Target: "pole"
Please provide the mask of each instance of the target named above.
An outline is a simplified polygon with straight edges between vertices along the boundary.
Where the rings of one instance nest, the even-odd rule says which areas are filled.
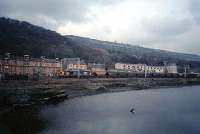
[[[80,78],[80,58],[78,58],[78,78]]]
[[[188,67],[184,66],[184,75],[186,79],[187,77],[187,68]]]
[[[145,74],[145,80],[147,77],[147,75],[146,64],[144,68]]]

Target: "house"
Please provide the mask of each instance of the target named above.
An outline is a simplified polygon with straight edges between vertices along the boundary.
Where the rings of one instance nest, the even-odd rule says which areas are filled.
[[[177,67],[176,63],[171,63],[167,65],[166,68],[166,72],[172,74],[177,74],[178,73],[177,68]]]
[[[145,66],[147,65],[143,64],[132,64],[120,63],[116,63],[115,65],[115,69],[118,70],[128,71],[129,73],[129,71],[132,72],[140,73],[144,73],[145,69]]]
[[[89,63],[88,66],[90,70],[92,75],[99,76],[105,76],[106,73],[105,64],[101,64]]]
[[[163,66],[146,66],[146,72],[149,73],[164,73],[165,71],[165,67]]]
[[[146,70],[146,73],[164,73],[165,71],[165,67],[163,66],[148,66],[145,64],[132,64],[120,63],[116,63],[115,65],[115,69],[121,71],[131,72],[138,73],[145,73]]]
[[[83,61],[85,60],[81,60],[80,58],[65,58],[61,60],[62,68],[62,69],[64,72],[65,76],[89,76],[90,74],[90,70],[89,72],[87,64]]]
[[[9,58],[1,59],[0,62],[0,73],[6,75],[11,75],[9,76],[16,75],[14,76],[20,75],[24,75],[30,78],[35,76],[52,77],[56,77],[61,67],[60,61],[57,59],[36,58],[30,58],[20,57],[18,58]]]
[[[61,60],[61,62],[63,70],[79,70],[77,69],[82,70],[87,70],[87,64],[83,61],[85,60],[80,60],[80,58],[65,58]]]

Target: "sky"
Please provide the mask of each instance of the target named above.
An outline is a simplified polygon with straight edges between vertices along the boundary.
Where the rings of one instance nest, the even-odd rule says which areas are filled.
[[[0,0],[0,16],[26,21],[55,31],[63,35],[74,35],[93,38],[101,40],[114,41],[121,43],[127,43],[144,47],[161,49],[187,53],[200,54],[200,0]]]

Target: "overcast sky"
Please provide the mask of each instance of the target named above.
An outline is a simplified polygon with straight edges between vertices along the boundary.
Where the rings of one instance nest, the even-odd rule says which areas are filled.
[[[200,0],[0,0],[0,16],[8,17],[16,19],[28,21],[31,23],[48,28],[64,35],[69,35],[70,34],[103,40],[114,41],[133,44],[151,48],[156,48],[174,51],[191,53],[200,54]]]

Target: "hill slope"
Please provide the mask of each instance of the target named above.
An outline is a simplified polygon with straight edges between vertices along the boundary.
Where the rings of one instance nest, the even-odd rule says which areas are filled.
[[[160,50],[145,48],[131,45],[127,44],[122,44],[104,41],[102,41],[86,38],[69,35],[67,36],[62,36],[56,32],[45,29],[28,23],[6,18],[0,18],[0,56],[2,57],[5,53],[9,52],[16,56],[22,56],[27,53],[33,57],[39,57],[42,55],[51,58],[60,57],[58,58],[69,57],[80,57],[88,62],[96,62],[105,63],[109,65],[113,62],[125,62],[136,63],[159,64],[163,64],[163,62],[175,62],[181,65],[186,64],[190,64],[193,69],[197,69],[200,64],[200,56],[196,55],[178,53]]]
[[[149,56],[155,58],[162,58],[166,60],[173,59],[185,60],[190,61],[200,61],[200,56],[198,55],[188,54],[173,52],[163,50],[146,48],[132,45],[128,44],[117,43],[105,41],[103,41],[87,38],[70,35],[65,36],[71,39],[75,42],[79,44],[86,45],[84,46],[95,48],[105,49],[109,51],[119,51],[128,53],[129,55],[133,55],[139,58],[143,57],[144,56]]]

